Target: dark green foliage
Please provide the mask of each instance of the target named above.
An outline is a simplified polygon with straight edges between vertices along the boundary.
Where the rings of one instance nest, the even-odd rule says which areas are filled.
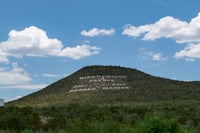
[[[64,106],[56,106],[41,108],[27,108],[7,107],[0,110],[0,131],[4,132],[6,131],[10,133],[11,131],[18,132],[30,133],[35,132],[42,133],[48,132],[52,133],[56,132],[71,133],[136,133],[152,133],[156,132],[161,133],[193,133],[185,128],[185,126],[191,127],[195,129],[197,133],[199,132],[199,127],[198,123],[200,123],[199,117],[199,113],[197,108],[199,104],[178,104],[153,105],[131,106],[106,106],[84,105],[72,104]],[[46,124],[41,122],[41,118],[47,118]],[[189,110],[192,113],[188,113]]]
[[[165,119],[161,117],[157,116],[155,116],[151,117],[145,118],[145,120],[138,123],[135,127],[136,127],[134,131],[136,133],[192,133],[192,131],[189,131],[189,130],[185,128],[181,128],[181,127],[175,119]]]
[[[76,132],[81,133],[131,133],[133,130],[133,126],[132,126],[128,124],[123,124],[118,121],[110,120],[106,120],[101,122],[97,121],[92,121],[92,122],[90,121],[77,119],[70,123],[69,125],[69,132],[72,133],[78,133]]]
[[[0,117],[0,129],[5,129],[20,130],[28,128],[32,129],[36,129],[40,126],[39,115],[35,112],[33,112],[32,108],[24,108],[8,107],[10,108],[1,109],[0,112],[1,116]]]

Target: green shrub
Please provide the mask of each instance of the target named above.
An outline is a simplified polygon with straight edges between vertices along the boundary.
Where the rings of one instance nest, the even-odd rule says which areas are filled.
[[[23,130],[27,128],[32,129],[38,129],[40,126],[40,122],[39,115],[36,113],[30,108],[5,108],[4,111],[1,112],[0,121],[0,129],[9,130],[14,130],[19,131]]]
[[[26,123],[24,117],[18,112],[11,112],[7,113],[1,117],[0,122],[0,128],[3,129],[9,129],[20,130],[25,128]]]
[[[147,117],[144,121],[142,121],[137,124],[136,124],[134,133],[191,133],[193,132],[185,128],[182,128],[175,119],[164,119],[161,117],[157,116]]]

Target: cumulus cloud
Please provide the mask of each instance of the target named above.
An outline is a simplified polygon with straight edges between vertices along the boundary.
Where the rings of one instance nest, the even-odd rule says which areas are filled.
[[[88,31],[84,30],[80,33],[82,34],[80,35],[92,37],[99,36],[110,36],[114,34],[115,34],[115,30],[113,28],[111,29],[102,29],[94,28]]]
[[[154,61],[163,61],[167,60],[167,57],[164,57],[162,53],[158,53],[150,51],[146,51],[142,53],[142,59],[149,59],[149,58]]]
[[[90,56],[96,54],[98,54],[101,49],[99,47],[87,45],[88,44],[84,44],[82,45],[78,45],[75,47],[68,47],[62,50],[59,54],[59,56],[62,56],[74,59],[79,59],[83,57]]]
[[[200,12],[196,17],[192,18],[190,22],[182,21],[176,18],[169,16],[162,18],[158,21],[152,24],[143,25],[138,27],[130,25],[126,25],[122,33],[123,35],[127,35],[131,37],[142,37],[142,40],[146,40],[146,41],[150,40],[154,40],[162,38],[167,38],[175,40],[178,43],[186,43],[188,44],[185,49],[180,51],[181,52],[177,52],[175,56],[176,58],[187,57],[195,59],[196,58],[200,58],[199,54],[200,50],[199,48],[200,38]]]
[[[28,73],[22,68],[19,67],[17,63],[13,63],[12,66],[12,68],[10,69],[1,68],[0,71],[0,87],[3,88],[10,88],[27,89],[41,89],[45,86],[47,85],[45,84],[30,84],[30,83],[32,80]]]
[[[142,35],[143,35],[143,40],[154,40],[162,38],[170,38],[175,40],[179,43],[184,43],[199,42],[200,40],[199,36],[200,30],[200,13],[196,18],[192,19],[190,23],[185,22],[175,18],[169,16],[162,18],[158,21],[153,24],[145,25],[137,27],[130,25],[126,25],[124,30],[122,33],[123,35],[127,35],[133,37],[138,37]]]
[[[191,44],[189,45],[184,49],[178,52],[176,52],[175,57],[175,58],[179,59],[180,58],[184,58],[185,57],[187,61],[193,61],[197,58],[200,58],[200,44]]]
[[[37,28],[39,27],[32,26],[20,31],[13,30],[9,32],[8,36],[9,36],[7,41],[4,41],[0,43],[0,61],[3,62],[8,62],[7,58],[5,57],[12,56],[16,57],[31,56],[36,56],[40,57],[47,56],[58,56],[65,57],[73,59],[80,59],[84,57],[93,55],[94,54],[98,54],[100,50],[101,49],[95,46],[85,45],[79,45],[75,47],[64,47],[64,46],[61,41],[55,38],[49,38],[44,30]]]

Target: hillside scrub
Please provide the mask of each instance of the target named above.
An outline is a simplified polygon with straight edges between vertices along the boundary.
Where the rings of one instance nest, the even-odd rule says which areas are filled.
[[[171,102],[175,103],[178,101],[194,101],[198,102],[200,99],[200,82],[198,81],[189,82],[179,81],[153,76],[137,70],[135,69],[127,68],[116,66],[89,66],[81,69],[67,77],[63,78],[56,82],[39,91],[17,100],[7,103],[5,105],[23,107],[29,106],[36,107],[42,107],[55,106],[58,104],[62,104],[64,105],[77,103],[78,104],[88,104],[88,103],[97,105],[108,104],[114,104],[136,102],[147,102],[151,103],[158,102]],[[90,82],[90,80],[80,80],[81,77],[89,77],[107,76],[111,77],[118,76],[127,77],[125,78],[111,79],[116,82],[109,82],[105,81],[99,82]],[[96,88],[95,90],[91,90],[82,92],[75,92],[71,93],[70,90],[76,90],[76,85],[85,85],[87,90],[89,88]],[[103,90],[103,87],[114,87],[113,83],[117,83],[119,80],[123,87],[128,87],[128,89],[117,89]]]

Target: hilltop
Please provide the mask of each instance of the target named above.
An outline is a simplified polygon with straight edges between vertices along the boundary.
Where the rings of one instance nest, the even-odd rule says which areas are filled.
[[[9,103],[6,105],[23,106],[36,106],[40,107],[54,105],[64,105],[74,103],[103,105],[118,104],[131,104],[148,103],[171,102],[197,101],[200,100],[199,93],[200,95],[200,82],[196,81],[190,82],[179,81],[153,76],[137,70],[135,69],[116,66],[87,66],[75,72],[69,76],[62,79],[54,83],[39,91],[24,97],[18,100]]]

